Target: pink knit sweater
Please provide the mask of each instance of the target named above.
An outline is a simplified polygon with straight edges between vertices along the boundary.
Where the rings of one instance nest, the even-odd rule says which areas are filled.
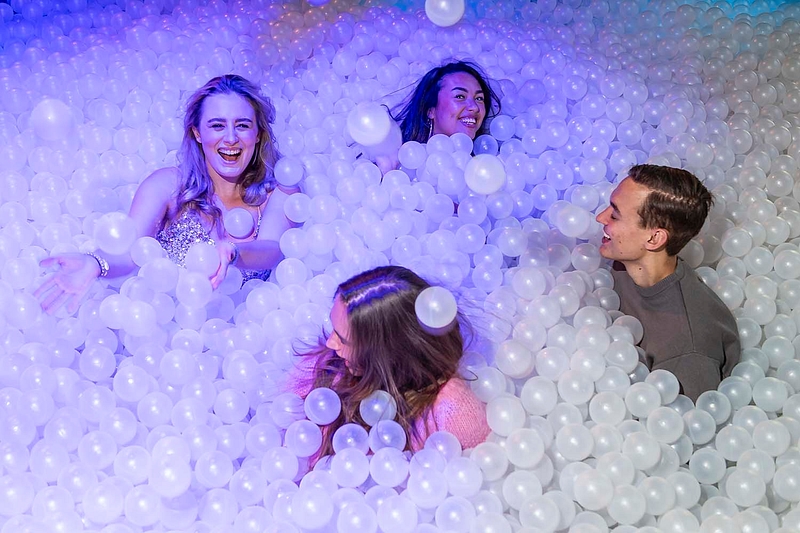
[[[472,448],[485,441],[490,431],[486,418],[485,406],[472,391],[467,382],[459,377],[453,377],[444,385],[437,396],[426,424],[421,420],[417,421],[416,428],[421,437],[412,440],[410,447],[414,452],[422,449],[429,432],[444,431],[452,433],[459,441],[464,449]],[[301,361],[290,377],[285,388],[305,398],[310,391],[310,375],[313,370],[313,362],[306,359]]]
[[[490,431],[486,418],[485,406],[474,394],[467,383],[463,379],[455,377],[450,379],[440,391],[434,404],[429,419],[430,431],[446,431],[457,437],[463,449],[472,448],[485,441]],[[421,435],[421,439],[415,439],[411,444],[412,451],[416,451],[422,448],[428,435],[425,430],[425,424],[420,420],[416,426]]]

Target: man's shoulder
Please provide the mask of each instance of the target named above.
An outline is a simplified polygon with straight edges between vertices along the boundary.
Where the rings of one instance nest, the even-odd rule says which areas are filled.
[[[708,318],[716,317],[719,321],[727,319],[734,320],[730,310],[719,297],[712,288],[705,284],[699,277],[693,269],[687,267],[687,273],[681,281],[681,286],[685,304],[688,312],[709,314]]]

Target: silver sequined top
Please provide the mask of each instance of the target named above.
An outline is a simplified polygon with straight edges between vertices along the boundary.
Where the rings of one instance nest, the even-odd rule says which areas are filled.
[[[209,235],[193,212],[184,210],[172,223],[158,232],[156,238],[167,253],[168,257],[179,266],[185,267],[185,257],[191,246],[201,242],[215,245],[215,241]],[[252,279],[260,279],[266,281],[269,277],[272,270],[256,270],[240,269],[243,276],[243,284]],[[258,223],[260,227],[260,215]]]

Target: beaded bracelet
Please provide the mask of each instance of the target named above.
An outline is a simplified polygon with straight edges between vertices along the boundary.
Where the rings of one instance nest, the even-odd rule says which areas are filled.
[[[86,252],[86,255],[90,256],[96,260],[100,269],[99,277],[107,277],[109,270],[109,263],[103,258],[99,256],[93,252]]]

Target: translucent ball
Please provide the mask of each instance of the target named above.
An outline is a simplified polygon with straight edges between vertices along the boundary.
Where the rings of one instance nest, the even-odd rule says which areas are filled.
[[[669,444],[674,442],[684,434],[684,419],[678,412],[668,407],[659,407],[652,411],[648,417],[646,426],[650,435],[660,442]]]
[[[719,431],[715,439],[715,447],[727,460],[736,461],[742,453],[752,448],[752,438],[749,432],[742,427],[731,425],[723,428]]]
[[[534,468],[543,458],[545,449],[543,440],[536,430],[528,428],[520,428],[511,433],[506,440],[506,453],[509,461],[514,465],[520,468]]]
[[[638,469],[646,470],[655,466],[661,458],[661,449],[657,441],[648,434],[642,431],[637,431],[626,436],[623,442],[622,453],[631,460]]]
[[[608,515],[622,525],[637,523],[644,515],[646,511],[646,499],[640,490],[630,485],[619,485],[614,488],[612,500],[608,508]]]
[[[322,443],[322,434],[319,426],[308,420],[299,420],[294,422],[287,428],[285,438],[285,446],[299,457],[309,457],[318,451]]]
[[[502,162],[497,156],[486,154],[479,154],[472,158],[467,164],[464,171],[466,183],[470,190],[477,194],[488,195],[492,194],[500,190],[506,182],[506,172]]]
[[[96,222],[94,227],[93,238],[100,249],[110,254],[119,255],[126,253],[131,247],[138,237],[136,227],[134,221],[128,215],[117,212],[112,212],[101,216]]]
[[[777,378],[767,377],[757,382],[753,387],[753,400],[756,405],[767,412],[775,412],[781,409],[788,398],[788,391],[784,383]]]
[[[420,292],[415,301],[415,312],[420,323],[429,330],[433,332],[442,332],[454,324],[458,314],[457,304],[455,298],[450,291],[442,287],[429,287]]]
[[[223,221],[226,232],[232,237],[236,239],[243,239],[250,236],[253,231],[254,223],[253,216],[245,209],[236,207],[223,214]]]
[[[524,378],[530,375],[533,370],[535,361],[530,350],[521,343],[513,340],[503,342],[495,355],[497,367],[506,375],[513,378]]]
[[[191,482],[191,468],[188,462],[188,458],[175,455],[167,455],[154,459],[151,463],[151,470],[149,476],[149,485],[161,496],[167,498],[176,498],[188,490]]]
[[[716,432],[716,423],[712,415],[703,410],[697,409],[693,409],[683,414],[686,433],[694,444],[699,445],[705,444],[713,438]]]
[[[220,265],[220,257],[215,247],[208,243],[200,242],[192,245],[187,252],[185,259],[186,268],[193,272],[197,272],[207,277],[209,277],[216,273]]]
[[[337,531],[342,532],[367,533],[371,533],[377,530],[377,517],[375,511],[368,504],[358,501],[349,503],[339,512],[336,523]]]
[[[766,485],[763,479],[757,474],[748,469],[740,468],[735,468],[733,472],[728,476],[725,482],[725,488],[729,498],[742,507],[748,507],[757,505],[765,495],[766,491]]]
[[[472,461],[468,458],[464,457],[460,457],[452,460],[448,463],[445,469],[445,476],[447,480],[450,493],[454,496],[460,496],[468,498],[473,496],[479,492],[483,478],[480,468]]]
[[[661,397],[657,388],[645,382],[632,384],[625,395],[625,403],[632,415],[641,418],[648,417],[653,410],[660,406],[661,402]]]
[[[299,469],[299,461],[297,456],[289,449],[282,447],[272,447],[264,454],[261,465],[261,471],[269,482],[272,483],[278,480],[292,480],[297,476]]]
[[[778,467],[775,473],[773,481],[773,485],[775,493],[786,501],[792,502],[796,502],[800,501],[800,465],[794,464],[787,464]]]
[[[398,423],[393,420],[381,420],[370,429],[368,441],[371,450],[375,451],[385,447],[392,447],[401,450],[405,449],[407,438],[405,431]]]
[[[463,16],[465,12],[465,0],[426,0],[425,5],[425,12],[430,21],[436,25],[442,27],[448,27],[457,23]]]
[[[591,400],[589,404],[589,414],[592,420],[599,424],[608,424],[617,425],[624,419],[626,412],[626,407],[623,399],[615,393],[606,391],[596,394]]]
[[[387,392],[380,390],[376,390],[361,402],[359,409],[359,413],[366,424],[373,427],[379,420],[393,420],[397,413],[396,403],[393,397]]]
[[[443,456],[448,461],[456,457],[461,456],[463,450],[461,444],[456,436],[446,431],[436,431],[428,436],[425,442],[425,449],[430,450],[435,450]]]
[[[662,369],[657,369],[650,372],[645,379],[645,383],[652,385],[658,390],[661,396],[661,401],[662,405],[667,405],[673,402],[678,396],[680,389],[680,384],[673,373]]]
[[[490,442],[484,442],[475,447],[470,454],[471,459],[478,464],[486,481],[495,481],[501,478],[507,472],[509,461],[507,455],[503,447],[496,443]]]
[[[373,455],[370,461],[370,473],[374,481],[379,485],[387,487],[395,487],[401,484],[408,476],[408,461],[402,452],[395,448],[387,447],[379,450]]]
[[[575,485],[574,489],[576,501],[585,509],[596,511],[607,507],[614,497],[614,486],[611,480],[604,474],[595,470],[590,470],[579,475],[575,481]]]
[[[341,400],[335,392],[328,388],[318,388],[311,391],[306,398],[304,402],[304,411],[309,420],[318,425],[327,425],[334,421],[339,415],[341,411]]]
[[[388,136],[391,130],[391,118],[386,107],[373,102],[361,102],[350,111],[347,117],[347,124],[348,132],[353,139],[360,144],[367,146],[376,145],[382,143]]]
[[[561,520],[561,512],[559,506],[553,499],[542,496],[538,496],[526,500],[520,509],[519,516],[520,522],[524,527],[541,531],[554,532],[558,527]]]
[[[313,529],[320,528],[329,522],[334,513],[334,507],[329,495],[324,489],[312,486],[301,488],[291,497],[292,518],[294,522],[302,528]]]
[[[592,450],[594,445],[594,440],[589,429],[581,424],[567,424],[558,430],[555,443],[559,453],[567,459],[573,461],[579,461],[588,457]]]
[[[419,520],[417,508],[411,500],[403,496],[395,495],[391,495],[386,498],[377,509],[378,528],[386,533],[403,533],[413,531]]]
[[[593,218],[589,212],[577,206],[569,204],[559,209],[554,221],[557,228],[565,235],[569,237],[578,237],[584,235],[590,228]]]
[[[370,461],[362,451],[355,448],[346,448],[332,457],[331,464],[331,472],[338,484],[343,487],[356,487],[362,484],[368,478],[370,473],[369,466]]]
[[[534,376],[527,380],[520,393],[520,397],[524,408],[529,414],[534,415],[543,416],[550,413],[557,403],[558,397],[556,385],[552,380],[539,376]]]
[[[487,405],[487,423],[492,430],[499,435],[504,436],[508,436],[515,430],[524,426],[526,415],[525,410],[520,399],[512,396],[500,396],[491,400]]]
[[[791,442],[791,435],[788,429],[778,421],[763,421],[757,425],[753,432],[753,444],[755,448],[763,451],[772,457],[776,457],[781,455],[787,451]]]
[[[45,98],[36,105],[31,112],[29,119],[36,135],[47,141],[54,141],[66,138],[74,127],[74,119],[70,107],[60,100],[49,98]]]
[[[722,479],[725,474],[726,466],[725,459],[717,450],[710,448],[704,448],[696,451],[692,456],[689,462],[689,469],[693,476],[702,484],[711,484],[716,483]]]
[[[89,488],[83,496],[83,507],[87,518],[93,522],[100,524],[106,524],[114,520],[121,515],[124,509],[124,496],[119,488],[114,483],[106,481]]]

